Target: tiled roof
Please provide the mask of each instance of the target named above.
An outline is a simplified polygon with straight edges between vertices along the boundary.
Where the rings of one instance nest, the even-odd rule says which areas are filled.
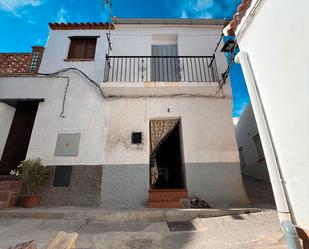
[[[50,29],[55,30],[105,30],[109,29],[109,24],[107,23],[49,23],[49,25]],[[114,25],[111,24],[111,28],[114,29]]]
[[[237,10],[238,11],[234,14],[233,19],[228,25],[227,30],[228,35],[235,35],[235,32],[242,19],[245,15],[250,6],[251,6],[252,0],[242,0],[242,3],[238,6]]]
[[[38,72],[41,62],[44,51],[44,47],[38,46],[33,46],[32,49],[32,53],[0,53],[0,77],[3,76],[11,75],[28,74],[34,74]]]

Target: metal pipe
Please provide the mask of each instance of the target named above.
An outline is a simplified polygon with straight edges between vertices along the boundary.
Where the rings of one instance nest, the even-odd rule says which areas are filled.
[[[287,199],[287,194],[285,188],[283,184],[283,180],[280,169],[276,150],[275,145],[273,141],[267,118],[265,112],[263,104],[261,100],[259,91],[249,59],[248,54],[242,51],[237,54],[235,61],[241,64],[249,94],[256,121],[260,136],[264,151],[271,183],[273,191],[278,213],[279,218],[280,222],[292,219]]]
[[[297,231],[294,225],[289,221],[286,220],[281,222],[281,225],[284,232],[285,238],[287,242],[288,246],[288,249],[302,249],[302,247],[298,236]]]

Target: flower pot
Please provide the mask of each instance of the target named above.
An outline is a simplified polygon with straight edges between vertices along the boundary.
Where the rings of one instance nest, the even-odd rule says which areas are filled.
[[[23,207],[26,208],[33,208],[39,206],[41,201],[42,196],[40,195],[24,195],[23,198]]]

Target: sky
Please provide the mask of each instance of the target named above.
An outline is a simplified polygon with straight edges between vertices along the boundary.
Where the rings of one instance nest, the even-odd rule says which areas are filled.
[[[49,29],[48,22],[104,22],[108,21],[107,9],[103,7],[103,0],[0,0],[0,52],[30,52],[33,45],[45,45],[48,38]],[[129,17],[168,18],[224,18],[231,19],[241,1],[242,0],[113,0],[113,15],[119,17]],[[233,95],[234,101],[233,116],[238,117],[246,106],[249,101],[248,95],[245,83],[242,75],[241,68],[238,64],[234,64],[230,73],[232,84]]]

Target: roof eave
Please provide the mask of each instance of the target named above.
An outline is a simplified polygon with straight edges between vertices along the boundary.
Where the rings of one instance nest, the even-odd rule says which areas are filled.
[[[179,18],[123,18],[113,17],[113,23],[117,25],[117,24],[134,25],[218,25],[223,26],[229,23],[230,20],[224,19],[201,19]]]

